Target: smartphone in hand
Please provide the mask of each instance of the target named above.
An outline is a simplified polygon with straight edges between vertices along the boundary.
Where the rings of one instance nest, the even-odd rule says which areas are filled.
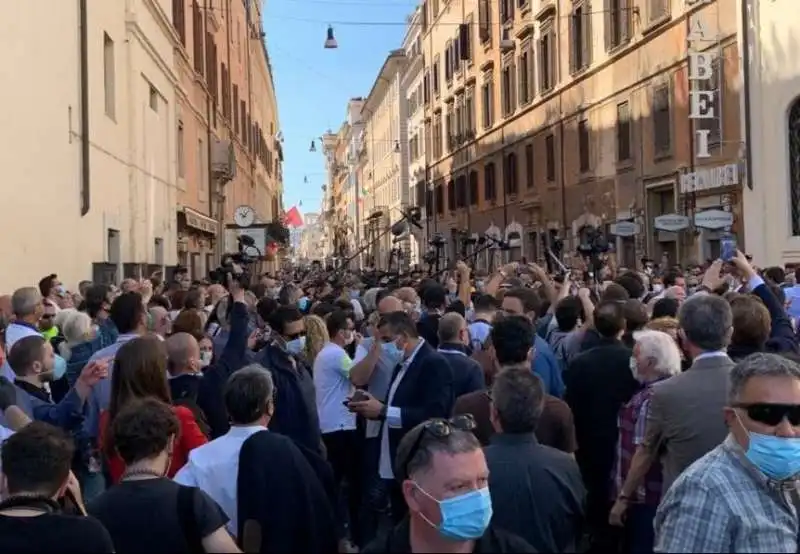
[[[733,260],[736,256],[738,247],[736,238],[732,236],[726,236],[721,238],[720,242],[721,254],[720,256],[723,262],[729,262]]]

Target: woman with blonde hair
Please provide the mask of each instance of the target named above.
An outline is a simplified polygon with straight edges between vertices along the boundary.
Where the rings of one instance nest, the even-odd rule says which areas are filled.
[[[321,317],[314,315],[308,315],[304,317],[306,333],[305,344],[303,348],[303,356],[309,367],[313,367],[314,361],[319,353],[325,345],[330,340],[325,322]]]

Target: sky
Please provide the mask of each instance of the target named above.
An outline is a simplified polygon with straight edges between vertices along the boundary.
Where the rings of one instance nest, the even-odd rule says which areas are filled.
[[[329,129],[336,132],[345,119],[347,102],[352,97],[367,96],[389,51],[401,47],[406,28],[405,21],[417,5],[417,0],[264,0],[264,23],[267,48],[272,64],[279,110],[280,128],[283,134],[284,163],[283,167],[284,207],[287,211],[302,200],[301,212],[318,212],[322,196],[321,186],[327,182],[319,137]],[[338,48],[328,50],[323,48],[329,23],[333,26]],[[317,153],[308,152],[312,139],[316,143]]]

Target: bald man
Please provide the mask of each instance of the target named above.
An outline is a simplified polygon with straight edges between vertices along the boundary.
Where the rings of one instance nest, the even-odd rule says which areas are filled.
[[[210,392],[203,379],[199,345],[197,341],[190,333],[176,333],[166,340],[168,359],[169,382],[171,397],[174,405],[179,405],[187,407],[192,411],[199,426],[206,436],[210,437],[211,431],[202,408],[205,404]]]
[[[485,389],[485,379],[482,367],[478,362],[470,357],[471,353],[469,350],[470,338],[467,322],[457,311],[444,314],[439,323],[438,331],[439,345],[438,350],[445,358],[453,370],[453,382],[454,394],[456,398],[466,394]]]
[[[395,296],[391,295],[385,297],[379,302],[377,306],[378,312],[382,315],[387,314],[398,311],[405,311],[403,303],[401,299]]]
[[[166,338],[169,334],[171,330],[171,319],[167,310],[160,306],[154,306],[149,308],[149,330],[162,339]]]

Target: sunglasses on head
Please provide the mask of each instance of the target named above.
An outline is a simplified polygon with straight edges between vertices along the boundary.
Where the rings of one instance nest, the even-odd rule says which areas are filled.
[[[408,477],[408,465],[413,460],[420,448],[425,437],[429,435],[440,440],[449,436],[454,430],[473,431],[476,427],[476,423],[472,414],[461,414],[449,419],[436,418],[428,420],[423,424],[422,428],[414,440],[406,458],[400,465],[402,469],[402,476]]]
[[[741,409],[745,411],[751,420],[770,426],[777,426],[786,418],[792,426],[800,426],[800,405],[796,404],[750,403],[739,403],[732,406]]]

